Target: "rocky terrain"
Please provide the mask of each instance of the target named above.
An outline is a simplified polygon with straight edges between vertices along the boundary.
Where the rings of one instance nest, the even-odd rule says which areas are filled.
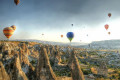
[[[51,45],[34,42],[14,41],[0,41],[0,80],[120,80],[120,67],[119,58],[120,54],[118,53],[113,52],[109,51],[97,51],[89,50],[82,48],[76,48],[68,46],[67,47],[55,45]]]

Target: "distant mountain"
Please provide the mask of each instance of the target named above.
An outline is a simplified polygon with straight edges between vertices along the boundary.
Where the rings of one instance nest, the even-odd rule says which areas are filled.
[[[92,46],[90,47],[97,48],[110,49],[120,49],[120,40],[105,40],[103,41],[95,41],[89,44]]]
[[[78,42],[64,43],[60,42],[46,41],[39,40],[29,39],[20,39],[18,40],[13,40],[16,41],[24,41],[35,42],[47,44],[57,45],[64,46],[71,46],[79,48],[87,48],[100,49],[120,49],[120,40],[108,40],[98,41],[94,41],[91,43],[82,43]]]
[[[47,44],[57,45],[66,46],[71,46],[69,45],[74,46],[85,45],[89,43],[83,43],[77,42],[73,42],[69,43],[71,42],[67,43],[58,42],[48,41],[37,40],[31,39],[21,39],[17,40],[18,39],[14,40],[11,41],[24,41],[35,42]]]
[[[99,49],[120,49],[120,40],[104,40],[102,41],[94,41],[91,43],[87,45],[78,46],[76,47],[82,48],[80,47],[84,48],[88,48]]]

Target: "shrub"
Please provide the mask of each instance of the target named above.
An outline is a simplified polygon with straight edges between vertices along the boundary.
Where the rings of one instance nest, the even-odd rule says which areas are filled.
[[[114,79],[118,78],[114,75],[112,75],[112,78]]]
[[[36,63],[35,60],[33,60],[29,63],[34,64]]]
[[[54,71],[56,76],[58,77],[59,76],[66,76],[71,77],[71,72],[69,71],[63,70],[61,71]]]
[[[64,60],[63,58],[61,62],[62,64],[66,64],[68,61],[68,59]]]
[[[91,70],[89,70],[81,69],[84,74],[87,75],[92,73]]]

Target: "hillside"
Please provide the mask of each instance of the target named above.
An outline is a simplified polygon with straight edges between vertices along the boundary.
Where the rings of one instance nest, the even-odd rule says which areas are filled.
[[[103,51],[89,50],[82,48],[77,48],[69,46],[65,47],[67,46],[50,45],[42,43],[33,42],[19,41],[0,41],[0,75],[0,80],[97,80],[101,79],[108,80],[112,79],[113,80],[118,80],[120,72],[120,54],[115,52],[109,51]]]

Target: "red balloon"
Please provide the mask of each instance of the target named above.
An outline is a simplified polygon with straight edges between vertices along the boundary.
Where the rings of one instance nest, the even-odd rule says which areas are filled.
[[[107,23],[105,26],[106,31],[107,29],[108,31],[109,26]]]

